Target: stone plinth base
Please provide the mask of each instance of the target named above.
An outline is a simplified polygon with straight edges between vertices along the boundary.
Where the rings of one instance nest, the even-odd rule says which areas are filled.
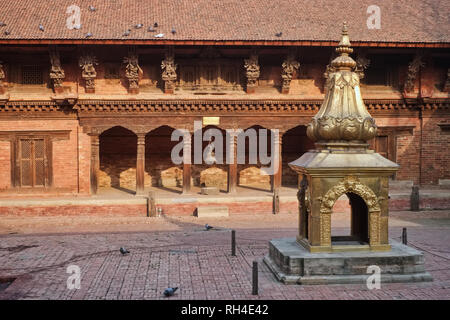
[[[419,251],[397,242],[391,241],[392,250],[384,252],[363,251],[351,252],[311,253],[297,243],[295,238],[282,238],[269,241],[269,255],[265,256],[264,261],[280,282],[287,284],[302,284],[306,285],[321,284],[341,284],[356,283],[365,284],[371,274],[367,274],[367,267],[373,265],[379,266],[381,270],[381,284],[391,282],[411,282],[432,281],[431,275],[425,271],[423,254]]]

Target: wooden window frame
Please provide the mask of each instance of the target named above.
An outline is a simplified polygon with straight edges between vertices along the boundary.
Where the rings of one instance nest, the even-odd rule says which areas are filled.
[[[30,190],[39,189],[47,189],[53,187],[53,142],[60,140],[68,140],[71,130],[58,130],[56,131],[4,131],[0,132],[0,140],[6,140],[10,141],[11,180],[11,187],[17,189],[23,190],[26,189]],[[47,161],[44,166],[44,187],[40,186],[22,186],[20,179],[20,167],[19,142],[24,139],[43,139],[45,147],[45,157]]]
[[[46,84],[45,68],[40,64],[27,64],[25,65],[21,65],[20,72],[20,84],[26,86],[42,86]],[[24,83],[25,79],[24,78],[24,73],[26,68],[36,68],[37,70],[40,74],[41,82],[39,83]]]

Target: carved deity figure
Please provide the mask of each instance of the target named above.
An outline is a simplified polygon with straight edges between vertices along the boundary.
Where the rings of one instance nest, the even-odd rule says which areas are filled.
[[[0,84],[1,86],[2,82],[5,78],[5,73],[3,67],[3,61],[0,61]]]
[[[82,71],[82,78],[85,79],[86,85],[86,89],[91,92],[95,89],[95,85],[94,80],[97,75],[95,68],[95,65],[99,65],[95,56],[91,54],[87,54],[82,56],[79,59],[79,66],[81,67]]]
[[[300,62],[296,61],[293,55],[290,55],[283,61],[282,66],[282,89],[283,93],[285,93],[289,92],[290,85],[293,75],[294,71],[298,70],[300,66]]]
[[[416,54],[414,58],[408,66],[407,78],[406,79],[404,86],[404,91],[406,92],[410,92],[414,91],[414,85],[416,77],[421,67],[424,67],[425,64],[422,60],[422,55],[420,54]]]
[[[51,64],[50,77],[52,80],[54,89],[57,90],[61,88],[62,86],[62,82],[65,77],[65,75],[64,71],[61,66],[59,52],[54,48],[49,51],[50,60]]]
[[[6,93],[5,92],[5,90],[3,86],[3,81],[5,78],[5,73],[3,67],[3,63],[4,62],[0,61],[0,94]]]
[[[447,73],[447,77],[446,81],[444,85],[443,91],[446,92],[450,92],[450,68],[448,68]]]
[[[255,86],[256,82],[260,75],[260,67],[258,63],[258,57],[256,54],[252,54],[249,59],[245,59],[244,62],[244,68],[246,69],[247,85],[248,86]]]
[[[369,67],[370,63],[370,61],[366,56],[365,51],[357,56],[356,61],[355,73],[357,73],[360,79],[363,79],[364,77],[364,71]]]
[[[174,55],[170,53],[166,53],[165,59],[161,61],[162,77],[162,78],[165,82],[165,91],[168,92],[172,92],[173,90],[175,80],[176,82],[177,76],[176,72],[177,66],[177,65],[174,60]]]
[[[125,75],[129,82],[129,85],[130,89],[138,89],[139,87],[139,74],[143,72],[138,63],[138,55],[133,53],[131,53],[126,57],[125,57],[123,61],[126,65],[125,70]]]

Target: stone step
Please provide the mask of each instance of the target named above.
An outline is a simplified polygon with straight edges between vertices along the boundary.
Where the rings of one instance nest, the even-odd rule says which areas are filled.
[[[211,187],[202,187],[200,193],[203,195],[219,195],[220,192],[218,188],[210,186]]]
[[[229,215],[229,211],[228,207],[224,206],[200,206],[198,207],[197,208],[197,217],[200,218],[207,218],[224,217],[228,217]]]

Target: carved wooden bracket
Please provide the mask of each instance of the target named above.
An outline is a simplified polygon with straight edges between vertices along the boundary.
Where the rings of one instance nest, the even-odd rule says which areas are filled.
[[[4,87],[3,82],[6,76],[5,75],[3,63],[3,61],[0,61],[0,95],[2,95],[6,93],[6,89]]]
[[[143,73],[143,72],[138,63],[138,55],[136,51],[135,47],[130,47],[128,54],[129,55],[122,60],[126,64],[125,71],[125,75],[128,80],[129,86],[128,90],[130,94],[135,94],[139,93],[139,75]]]
[[[257,85],[257,81],[260,75],[260,67],[258,61],[258,56],[256,52],[254,52],[250,55],[249,59],[245,59],[244,62],[244,67],[246,71],[247,83],[246,89],[247,93],[253,93],[255,92],[255,88]]]
[[[287,57],[282,64],[282,75],[281,73],[282,81],[282,93],[285,94],[289,93],[290,85],[293,75],[294,71],[298,70],[300,66],[300,64],[295,58],[294,54],[290,53]]]
[[[64,71],[61,66],[59,52],[57,46],[50,46],[49,48],[49,52],[51,67],[49,76],[52,81],[54,92],[57,94],[63,93],[63,88],[62,84],[65,77],[65,75]]]
[[[98,62],[95,56],[91,53],[87,54],[83,54],[79,59],[79,65],[82,70],[82,77],[85,81],[86,94],[87,93],[95,93],[95,83],[94,79],[96,78],[97,74],[95,69],[95,65],[98,65]]]
[[[174,52],[172,47],[166,47],[165,59],[162,60],[161,64],[162,74],[162,78],[164,82],[164,89],[165,93],[172,93],[174,92],[175,82],[177,79],[177,72],[176,74],[177,65],[174,60]]]
[[[364,71],[369,67],[370,63],[370,59],[367,58],[367,52],[364,50],[360,50],[356,58],[356,64],[355,71],[358,75],[360,79],[363,79],[364,77]]]
[[[447,73],[447,77],[443,88],[443,92],[450,92],[450,68],[448,68]]]
[[[414,90],[415,81],[421,67],[424,67],[425,65],[423,61],[423,56],[421,53],[417,53],[414,58],[410,63],[408,66],[408,70],[406,79],[404,85],[404,92],[407,93],[412,93]]]

